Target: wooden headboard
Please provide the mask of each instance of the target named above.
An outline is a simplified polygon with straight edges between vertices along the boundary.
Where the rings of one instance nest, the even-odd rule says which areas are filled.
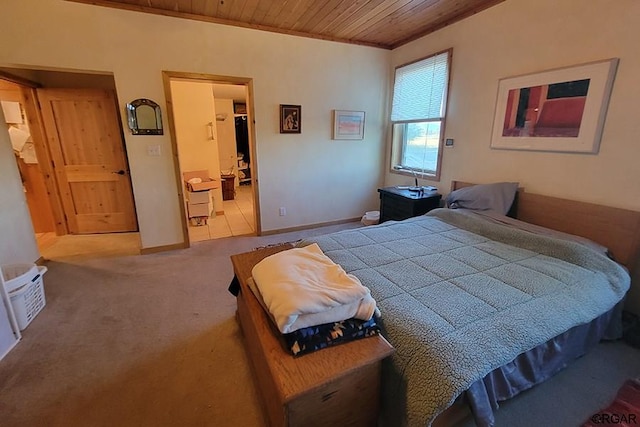
[[[618,262],[624,265],[631,271],[638,266],[638,258],[640,254],[640,212],[583,202],[574,201],[519,191],[516,209],[516,218],[537,225],[587,238],[608,248],[611,253]],[[452,190],[474,185],[468,182],[452,181]]]

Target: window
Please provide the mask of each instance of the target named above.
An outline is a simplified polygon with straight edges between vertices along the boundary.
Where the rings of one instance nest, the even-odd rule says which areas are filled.
[[[415,62],[396,67],[391,114],[392,132],[392,147],[391,166],[393,171],[420,176],[427,179],[440,180],[440,163],[446,111],[450,64],[452,48]]]

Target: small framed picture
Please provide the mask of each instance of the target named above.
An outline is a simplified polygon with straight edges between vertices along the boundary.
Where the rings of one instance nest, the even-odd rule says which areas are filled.
[[[280,133],[301,133],[301,105],[286,105],[280,104]]]
[[[364,137],[365,111],[360,111],[334,110],[333,113],[333,132],[332,139],[337,140],[362,140]]]

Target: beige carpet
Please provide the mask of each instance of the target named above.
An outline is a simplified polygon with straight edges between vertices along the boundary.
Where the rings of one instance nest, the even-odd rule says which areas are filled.
[[[69,238],[48,252],[53,255],[44,278],[47,305],[23,333],[23,339],[0,363],[0,426],[262,426],[263,422],[240,331],[235,319],[236,301],[226,290],[233,275],[229,256],[263,245],[296,239],[313,234],[358,226],[352,223],[315,230],[262,237],[241,237],[196,243],[189,249],[142,256],[119,255],[113,247],[100,251],[98,257],[85,256]],[[88,239],[80,237],[79,246],[92,247]],[[125,254],[131,249],[123,246]]]

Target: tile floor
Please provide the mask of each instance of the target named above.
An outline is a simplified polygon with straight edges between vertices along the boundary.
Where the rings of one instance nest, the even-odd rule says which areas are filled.
[[[234,200],[229,200],[223,201],[223,205],[224,215],[217,215],[212,218],[208,218],[207,225],[197,226],[189,225],[189,238],[191,242],[195,242],[207,240],[255,233],[254,223],[254,211],[251,186],[247,185],[236,187],[236,192]]]
[[[127,233],[118,233],[71,235],[57,236],[52,232],[48,233],[36,233],[36,239],[41,256],[47,260],[62,261],[68,262],[76,258],[121,256],[138,255],[140,252],[140,242],[139,233],[135,232]]]
[[[45,259],[56,260],[68,259],[84,255],[99,256],[111,256],[138,255],[140,250],[140,241],[138,233],[116,233],[85,235],[73,235],[57,236],[52,232],[47,233],[36,233],[36,238],[40,253]],[[218,215],[208,220],[208,224],[204,226],[189,226],[189,236],[191,242],[195,242],[207,240],[255,233],[253,200],[250,186],[243,185],[236,188],[236,194],[234,200],[223,201],[224,215]]]

